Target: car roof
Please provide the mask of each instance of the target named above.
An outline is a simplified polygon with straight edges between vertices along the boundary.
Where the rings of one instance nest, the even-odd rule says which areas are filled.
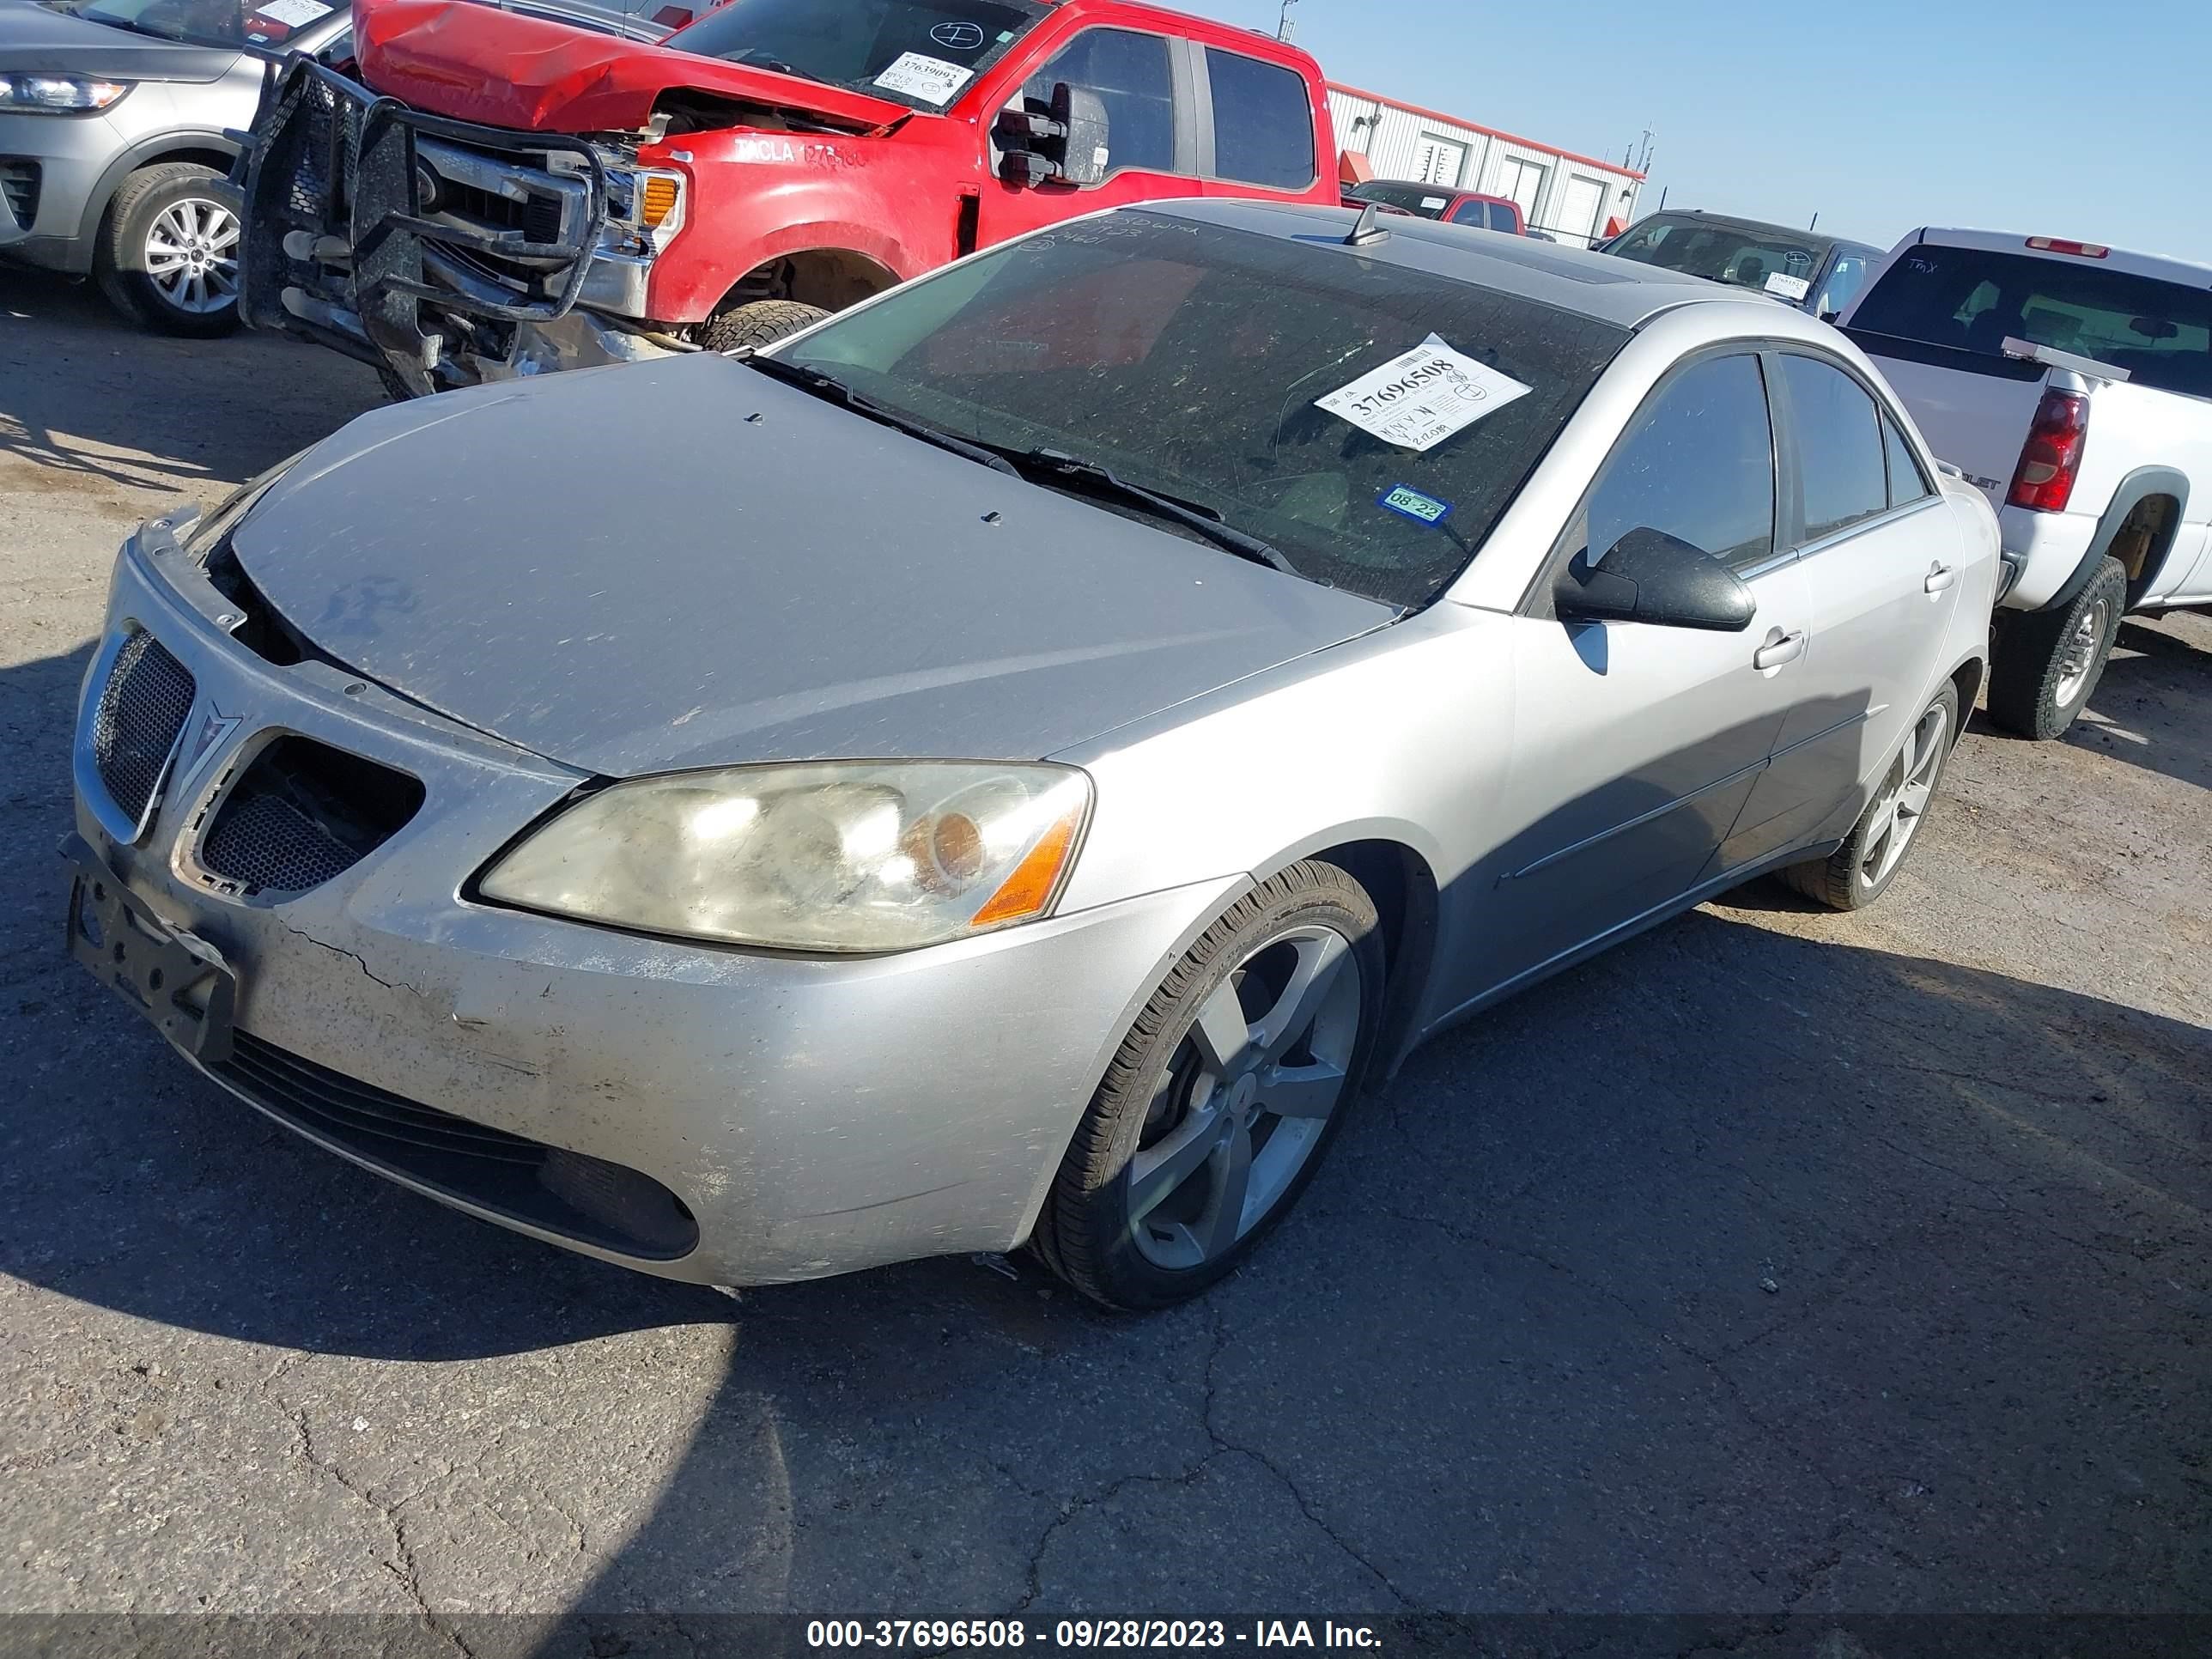
[[[2023,233],[1949,228],[1925,228],[1904,239],[1898,248],[1925,244],[1978,251],[2018,254],[2079,266],[2094,264],[2199,289],[2212,289],[2212,266],[2154,253],[2142,252],[2104,244],[2106,253],[2093,259],[2061,252],[2033,248],[2029,238]]]
[[[1687,304],[1743,303],[1742,293],[1698,277],[1577,248],[1407,216],[1393,216],[1377,222],[1388,238],[1346,252],[1380,263],[1467,282],[1632,329],[1659,313]],[[1339,247],[1361,216],[1347,208],[1237,198],[1190,199],[1157,202],[1115,211],[1145,211],[1279,238]]]
[[[1658,219],[1705,222],[1741,229],[1778,239],[1790,239],[1803,242],[1808,246],[1843,246],[1879,253],[1885,251],[1874,246],[1828,233],[1706,210],[1670,209],[1655,211],[1638,221],[1638,224]]]

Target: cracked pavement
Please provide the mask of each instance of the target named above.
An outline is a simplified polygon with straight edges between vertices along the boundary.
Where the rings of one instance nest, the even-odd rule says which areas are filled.
[[[1133,1322],[1087,1312],[1032,1265],[945,1261],[728,1299],[580,1261],[456,1216],[313,1151],[198,1079],[61,955],[57,842],[68,823],[68,736],[114,544],[136,519],[218,494],[374,401],[374,377],[331,355],[257,337],[204,345],[127,333],[85,289],[0,272],[0,715],[7,1101],[0,1109],[0,1612],[383,1613],[426,1626],[434,1651],[488,1651],[474,1620],[495,1613],[1139,1614],[1726,1613],[1752,1621],[1719,1647],[1752,1650],[1794,1612],[2212,1612],[2212,1399],[2205,1338],[2212,1270],[2212,617],[2130,623],[2088,720],[2064,744],[2036,748],[1975,728],[1959,750],[1916,862],[1873,913],[1838,919],[1760,884],[1656,932],[1435,1042],[1350,1126],[1302,1208],[1251,1266],[1200,1305]]]

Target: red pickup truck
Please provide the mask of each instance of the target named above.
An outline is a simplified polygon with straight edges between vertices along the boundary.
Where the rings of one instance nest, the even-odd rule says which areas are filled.
[[[760,344],[960,256],[1075,215],[1149,198],[1225,195],[1338,203],[1324,80],[1309,55],[1258,33],[1125,0],[732,0],[654,46],[598,34],[462,0],[357,0],[353,58],[333,64],[295,56],[268,88],[241,164],[247,207],[241,308],[248,323],[303,333],[378,365],[393,392],[412,393],[665,351]]]

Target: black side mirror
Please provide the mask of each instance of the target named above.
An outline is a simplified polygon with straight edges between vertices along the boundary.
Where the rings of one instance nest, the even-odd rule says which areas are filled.
[[[1048,106],[1041,113],[1034,105],[1000,113],[993,131],[1005,154],[1000,172],[1009,182],[1035,185],[1054,179],[1079,188],[1103,181],[1110,164],[1109,118],[1103,101],[1096,92],[1063,82],[1055,83]]]
[[[1741,631],[1750,625],[1757,607],[1753,591],[1719,560],[1678,538],[1646,526],[1624,534],[1595,565],[1589,562],[1587,550],[1571,560],[1553,585],[1554,613],[1560,620],[1573,622],[1619,621],[1717,631]]]

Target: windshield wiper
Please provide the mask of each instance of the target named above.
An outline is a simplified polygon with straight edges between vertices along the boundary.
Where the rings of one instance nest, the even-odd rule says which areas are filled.
[[[856,413],[1002,473],[1020,477],[1017,465],[994,449],[973,442],[871,398],[820,369],[767,356],[755,356],[742,359],[749,367],[827,400],[837,403]]]
[[[1018,452],[990,447],[1019,467],[1025,476],[1040,473],[1073,483],[1091,493],[1109,495],[1136,505],[1189,528],[1223,550],[1292,575],[1303,574],[1274,544],[1227,524],[1215,509],[1189,500],[1128,482],[1102,465],[1044,447]]]

